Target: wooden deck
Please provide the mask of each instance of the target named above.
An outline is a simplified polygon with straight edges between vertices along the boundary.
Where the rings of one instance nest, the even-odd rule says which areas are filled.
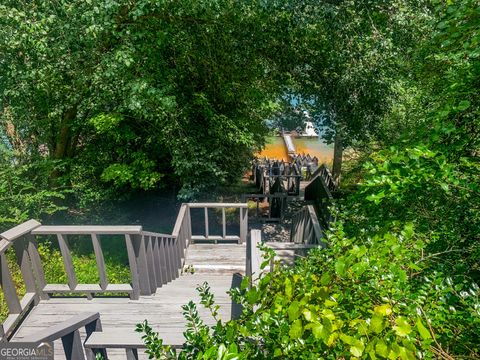
[[[227,294],[227,290],[240,285],[241,275],[237,271],[245,272],[246,245],[238,244],[193,244],[189,248],[184,262],[199,270],[194,274],[185,273],[175,280],[157,289],[156,293],[150,296],[142,296],[137,300],[132,300],[127,297],[96,297],[91,300],[84,298],[53,297],[48,300],[41,300],[39,304],[32,309],[14,335],[11,341],[21,341],[24,337],[32,335],[81,313],[90,312],[99,312],[102,325],[103,332],[111,334],[130,334],[134,332],[135,326],[146,319],[165,339],[168,344],[183,344],[183,333],[185,329],[185,320],[182,314],[181,306],[192,300],[199,304],[199,298],[196,287],[207,280],[220,307],[219,316],[224,320],[228,320],[239,313],[239,307],[231,302],[230,298]],[[125,359],[125,350],[121,349],[108,350],[109,359]],[[199,313],[206,323],[213,324],[213,320],[209,313],[202,305],[198,305]],[[65,359],[62,343],[59,339],[55,344],[55,359]],[[141,358],[145,356],[140,349],[138,354]],[[83,341],[86,333],[82,330],[81,335]]]

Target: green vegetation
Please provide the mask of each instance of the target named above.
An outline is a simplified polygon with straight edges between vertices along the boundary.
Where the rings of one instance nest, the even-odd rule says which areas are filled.
[[[69,0],[52,2],[4,0],[0,6],[0,227],[6,228],[32,217],[48,221],[61,212],[70,214],[73,222],[103,203],[113,204],[141,192],[177,188],[179,198],[200,198],[214,187],[236,183],[248,166],[251,156],[264,145],[269,133],[265,120],[288,114],[290,96],[301,100],[297,107],[307,109],[335,145],[334,175],[343,181],[333,211],[337,216],[328,233],[328,249],[315,251],[293,268],[280,268],[262,278],[257,286],[232,292],[233,298],[245,306],[241,318],[209,327],[201,321],[192,302],[184,306],[188,327],[183,359],[361,358],[400,359],[429,358],[480,358],[480,115],[480,7],[478,0],[268,1],[200,0],[161,1]],[[152,357],[171,357],[147,323],[140,326]],[[89,277],[94,261],[82,248],[76,248],[74,261],[85,281],[98,281]],[[62,279],[58,250],[46,244],[42,256],[48,257],[51,279]],[[108,270],[122,281],[127,278],[123,259],[111,253]],[[216,306],[207,284],[199,288],[202,302],[216,317]],[[349,146],[351,158],[342,163],[342,151]]]

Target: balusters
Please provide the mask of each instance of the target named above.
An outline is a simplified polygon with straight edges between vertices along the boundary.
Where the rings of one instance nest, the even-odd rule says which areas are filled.
[[[96,234],[92,233],[91,235],[92,243],[96,259],[97,267],[99,275],[100,285],[100,286],[102,290],[106,290],[108,283],[108,279],[107,279],[105,263],[100,241],[97,236]]]
[[[66,236],[57,233],[57,237],[64,264],[65,269],[67,276],[69,288],[72,290],[74,290],[78,283],[76,277],[71,256]]]
[[[133,242],[132,236],[130,234],[126,234],[125,237],[127,252],[129,263],[131,274],[132,287],[133,291],[131,297],[132,300],[138,300],[140,293],[140,284],[138,271],[137,264]]]
[[[4,252],[0,252],[0,285],[3,290],[6,302],[9,309],[9,314],[20,314],[22,310],[16,291],[8,264],[6,256]],[[0,248],[2,248],[2,243],[6,242],[6,240],[0,240]],[[7,244],[5,244],[6,249]]]

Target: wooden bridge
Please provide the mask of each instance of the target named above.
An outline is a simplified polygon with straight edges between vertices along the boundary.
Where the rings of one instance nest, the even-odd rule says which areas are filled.
[[[248,203],[189,203],[181,206],[172,234],[164,234],[145,231],[141,226],[48,226],[32,220],[0,234],[0,284],[10,313],[0,328],[0,341],[20,342],[36,342],[55,341],[56,359],[93,360],[97,353],[109,358],[136,359],[143,354],[137,350],[145,348],[139,334],[134,332],[135,326],[147,319],[168,345],[178,348],[184,344],[185,321],[180,307],[192,299],[199,301],[195,288],[207,280],[216,298],[221,319],[229,320],[239,315],[241,309],[229,299],[226,291],[238,286],[245,275],[255,278],[259,274],[261,258],[257,244],[262,241],[262,231],[248,228]],[[291,243],[268,243],[285,262],[291,261],[297,252],[313,247],[323,246],[321,225],[313,205],[308,205],[294,217],[291,227]],[[123,237],[130,274],[130,281],[124,284],[112,283],[108,279],[103,249],[113,237]],[[79,283],[71,255],[71,240],[91,242],[96,262],[99,282],[94,284]],[[45,276],[47,264],[43,264],[38,249],[38,243],[46,238],[56,241],[62,257],[67,283],[59,284],[48,283]],[[20,298],[12,278],[12,259],[18,266],[27,292]],[[237,213],[236,230],[227,225],[227,209],[230,219],[232,211]],[[200,305],[198,311],[207,324],[214,321]],[[212,229],[212,215],[220,225],[218,229]],[[7,256],[7,251],[13,251],[15,256]],[[320,184],[328,191],[323,178]]]

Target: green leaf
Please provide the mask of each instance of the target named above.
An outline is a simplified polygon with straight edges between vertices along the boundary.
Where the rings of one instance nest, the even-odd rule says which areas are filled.
[[[345,274],[345,270],[346,264],[341,260],[337,260],[335,264],[335,269],[338,275],[340,276],[344,276]]]
[[[291,339],[297,339],[301,337],[303,333],[303,329],[302,322],[300,319],[296,319],[298,320],[294,321],[289,331],[289,335]]]
[[[370,321],[370,324],[369,329],[375,333],[381,333],[384,328],[384,319],[383,315],[377,313],[373,315]]]
[[[391,306],[389,304],[385,304],[383,305],[382,305],[374,307],[374,311],[375,313],[380,315],[387,316],[391,314],[392,312]]]
[[[284,285],[285,287],[285,294],[289,300],[290,299],[291,299],[293,295],[293,287],[291,281],[287,276],[285,279]]]
[[[416,324],[417,329],[420,335],[423,340],[431,339],[431,334],[423,324],[420,318],[418,318]]]
[[[300,315],[300,306],[298,301],[293,301],[288,308],[287,313],[288,311],[289,321],[291,321],[291,322],[297,319]]]
[[[470,101],[466,100],[461,101],[458,105],[457,108],[459,111],[463,111],[469,108],[471,104]]]
[[[404,337],[411,333],[411,327],[406,319],[402,317],[398,317],[395,321],[397,325],[393,327],[393,328],[395,332],[398,336]]]

